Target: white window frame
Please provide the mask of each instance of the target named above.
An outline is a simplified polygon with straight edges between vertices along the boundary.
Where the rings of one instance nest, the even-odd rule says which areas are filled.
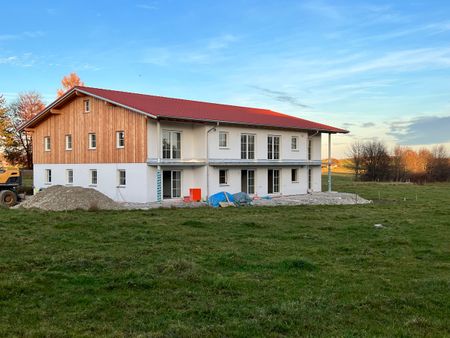
[[[282,173],[281,169],[277,168],[272,168],[274,169],[268,169],[267,174],[269,177],[269,171],[272,170],[272,192],[269,192],[269,184],[268,187],[268,194],[272,195],[273,194],[280,194],[281,192],[281,173]],[[277,185],[275,185],[276,179],[275,180],[276,175],[275,174],[275,170],[278,174],[278,180]],[[275,189],[277,186],[278,190]]]
[[[96,169],[90,169],[89,174],[90,184],[88,185],[93,186],[97,186],[98,182],[98,170]],[[95,183],[94,180],[94,172],[95,174]]]
[[[68,185],[72,185],[73,183],[74,176],[73,169],[66,169],[66,184]]]
[[[89,99],[85,99],[84,101],[83,99],[83,105],[84,111],[85,113],[89,113],[91,111],[90,108],[90,101]]]
[[[116,148],[121,149],[125,148],[125,133],[122,129],[121,131],[116,131]],[[121,146],[121,142],[122,140],[123,144]],[[121,137],[122,134],[122,139]]]
[[[73,149],[73,142],[72,135],[70,134],[66,134],[65,137],[65,150],[70,151]],[[70,143],[69,141],[70,139]],[[70,148],[69,146],[70,144]]]
[[[240,138],[241,140],[240,150],[241,154],[241,159],[248,159],[253,160],[255,159],[255,155],[256,135],[254,134],[246,133],[242,133]],[[253,148],[254,149],[250,150],[250,144],[249,140],[251,136],[253,139]],[[242,141],[245,139],[245,142]]]
[[[291,168],[291,181],[293,183],[299,183],[299,178],[298,174],[299,172],[298,168]],[[295,180],[292,179],[294,177],[292,177],[294,172],[295,170]]]
[[[51,151],[51,140],[50,136],[45,136],[44,139],[44,151],[48,152]]]
[[[117,177],[118,187],[125,187],[127,182],[126,174],[126,170],[124,169],[118,169],[117,172]],[[122,179],[121,175],[122,171],[124,174],[124,182],[122,185]]]
[[[229,147],[229,132],[223,131],[219,131],[219,149],[228,149]],[[221,138],[222,134],[225,138],[225,145],[221,145]]]
[[[281,156],[281,136],[279,135],[268,135],[267,140],[267,159],[272,160],[279,160]],[[278,148],[276,153],[275,150],[276,150],[275,143],[275,139],[278,139]]]
[[[45,184],[49,185],[52,184],[52,170],[50,169],[45,169]]]
[[[181,159],[182,157],[182,132],[178,130],[175,130],[163,129],[161,135],[161,154],[163,159]],[[179,157],[175,157],[174,154],[175,153],[172,146],[172,145],[175,139],[176,142],[176,138],[173,136],[177,134],[181,135],[180,136],[179,155]],[[165,157],[164,146],[164,141],[163,143],[165,133],[168,133],[169,145],[169,151],[170,155],[169,157]]]
[[[96,133],[89,133],[88,136],[88,149],[93,150],[97,149],[97,142]],[[93,147],[93,142],[92,142],[95,138],[95,144]]]
[[[222,186],[228,186],[228,181],[229,173],[228,169],[219,169],[219,185]],[[224,175],[225,180],[226,181],[222,183],[221,180],[221,174],[222,170],[224,172],[225,176]]]
[[[293,151],[298,152],[299,150],[299,137],[297,136],[292,136],[291,139],[291,151]],[[295,148],[294,145],[294,139],[295,141]]]

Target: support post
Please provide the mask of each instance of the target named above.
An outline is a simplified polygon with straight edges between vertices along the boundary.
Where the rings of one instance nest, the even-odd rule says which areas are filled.
[[[161,121],[157,120],[157,160],[158,164],[157,169],[157,177],[156,181],[157,185],[157,201],[158,203],[162,203],[162,181],[161,164],[160,166],[161,158],[161,129],[160,122]]]
[[[328,192],[330,192],[332,191],[332,187],[331,170],[331,133],[329,133],[328,136]]]

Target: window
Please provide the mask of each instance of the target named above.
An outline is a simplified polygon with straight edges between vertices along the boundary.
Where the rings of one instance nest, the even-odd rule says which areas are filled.
[[[308,190],[311,190],[312,188],[312,170],[310,169],[308,169]]]
[[[52,173],[51,169],[46,169],[45,172],[45,183],[47,184],[51,184],[52,180]]]
[[[90,172],[90,185],[97,185],[98,179],[98,174],[96,169],[91,169]],[[125,185],[124,183],[123,185]]]
[[[96,149],[96,134],[94,133],[89,133],[89,138],[88,136],[89,144],[89,149]]]
[[[166,199],[177,198],[181,197],[181,171],[175,170],[164,170],[163,173],[163,198]]]
[[[241,191],[246,193],[249,194],[254,194],[255,192],[255,171],[253,170],[241,170]]]
[[[228,136],[229,136],[228,132],[219,131],[219,148],[228,148]]]
[[[116,147],[119,148],[124,148],[125,144],[124,131],[117,131],[116,134]]]
[[[89,101],[88,99],[83,101],[84,103],[84,112],[86,113],[90,112],[90,100]]]
[[[268,192],[269,194],[278,193],[280,192],[280,171],[277,169],[269,169],[268,172]]]
[[[312,158],[312,141],[310,138],[308,141],[308,160],[311,160]]]
[[[72,135],[68,134],[66,135],[65,136],[65,144],[66,150],[72,150]]]
[[[67,184],[73,184],[73,170],[71,169],[67,169],[66,172],[66,180]]]
[[[222,185],[227,185],[228,183],[228,170],[222,169],[220,170],[219,171],[219,184]]]
[[[251,134],[241,134],[241,159],[254,159],[255,157],[255,135]]]
[[[50,151],[51,149],[51,145],[50,138],[51,137],[47,136],[45,137],[44,138],[44,150],[46,151]]]
[[[126,184],[126,171],[122,169],[120,170],[118,170],[118,185],[121,186],[125,186]]]
[[[296,136],[292,136],[291,141],[291,149],[292,151],[296,151],[300,150],[298,148],[298,137]]]
[[[292,169],[291,170],[291,181],[295,183],[298,182],[298,169],[294,168]]]
[[[268,139],[268,159],[272,159],[276,160],[279,159],[280,145],[280,137],[278,136],[270,136],[269,134]]]
[[[181,132],[173,131],[163,130],[162,137],[162,151],[164,159],[181,159]]]

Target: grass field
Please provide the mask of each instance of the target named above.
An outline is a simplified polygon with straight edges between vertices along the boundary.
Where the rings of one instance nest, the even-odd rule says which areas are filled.
[[[371,205],[345,206],[315,206],[208,209],[57,213],[0,209],[0,336],[157,336],[348,336],[450,336],[450,184],[431,184],[427,186],[354,183],[346,176],[336,176],[335,183],[336,190],[354,192],[376,201]],[[374,228],[374,223],[383,223],[385,228]]]

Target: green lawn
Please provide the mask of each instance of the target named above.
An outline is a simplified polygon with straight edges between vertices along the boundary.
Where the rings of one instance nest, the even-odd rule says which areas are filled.
[[[354,183],[346,176],[337,176],[334,189],[355,192],[376,202],[371,205],[347,206],[315,206],[208,209],[57,213],[0,209],[0,336],[193,336],[364,336],[450,336],[450,184],[435,184],[427,186]],[[383,223],[385,228],[374,228],[374,223]]]

